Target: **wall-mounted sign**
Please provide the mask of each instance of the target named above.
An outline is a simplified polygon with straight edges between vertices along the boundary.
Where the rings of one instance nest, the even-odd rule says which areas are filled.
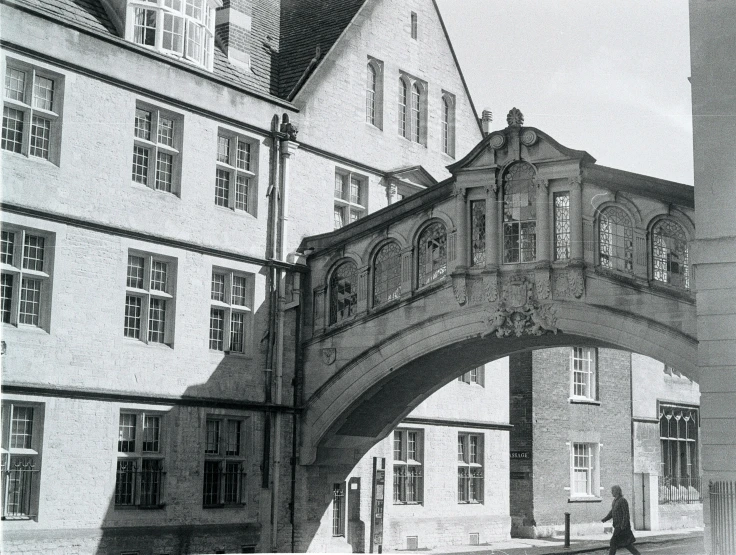
[[[531,459],[531,452],[527,451],[510,451],[510,458],[513,459]]]

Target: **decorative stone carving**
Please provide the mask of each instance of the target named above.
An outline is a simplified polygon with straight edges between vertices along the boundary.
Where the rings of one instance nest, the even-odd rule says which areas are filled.
[[[506,119],[509,126],[521,126],[524,122],[524,118],[522,112],[518,108],[514,107],[509,111]]]
[[[465,274],[452,274],[452,281],[453,291],[457,302],[461,305],[465,304],[467,300],[467,293],[466,278]]]
[[[577,175],[578,176],[573,176],[568,178],[568,182],[570,186],[582,185],[582,180],[581,176]]]
[[[331,365],[335,362],[336,358],[336,348],[323,348],[321,351],[323,362],[327,365]]]
[[[506,141],[505,135],[497,133],[490,136],[489,144],[493,149],[497,150],[501,148],[505,145]]]
[[[486,296],[487,301],[491,303],[498,300],[498,280],[496,274],[488,275],[483,277],[483,285],[485,290]]]
[[[485,337],[495,333],[496,337],[500,338],[512,336],[532,335],[539,336],[549,332],[557,334],[556,319],[551,304],[541,304],[534,300],[529,300],[524,306],[509,309],[503,301],[499,303],[495,311],[489,311],[485,319],[487,328],[480,336]]]
[[[567,272],[570,293],[577,298],[581,298],[584,292],[584,273],[582,267],[568,267]]]
[[[556,298],[566,297],[570,296],[570,292],[567,274],[567,272],[563,270],[559,270],[554,272],[553,277],[553,296]]]
[[[534,178],[534,183],[538,189],[544,189],[546,193],[546,191],[548,187],[549,182],[548,179],[542,178]]]
[[[294,124],[290,123],[288,114],[284,114],[283,117],[282,122],[280,125],[280,132],[286,134],[287,140],[292,141],[296,141],[297,137],[298,129]]]
[[[546,269],[536,271],[535,276],[535,283],[536,295],[537,299],[550,299],[550,286],[549,271]]]
[[[537,142],[538,137],[536,133],[532,130],[525,130],[520,139],[522,143],[526,146],[531,146]],[[522,123],[523,121],[523,115],[522,117]]]

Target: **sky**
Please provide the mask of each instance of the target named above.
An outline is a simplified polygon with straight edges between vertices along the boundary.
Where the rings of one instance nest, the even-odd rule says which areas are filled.
[[[490,109],[493,113],[493,129],[506,127],[506,114],[514,106],[524,113],[525,124],[542,130],[567,147],[586,151],[596,159],[598,164],[687,184],[693,184],[692,135],[688,3],[683,0],[436,0],[477,110]]]

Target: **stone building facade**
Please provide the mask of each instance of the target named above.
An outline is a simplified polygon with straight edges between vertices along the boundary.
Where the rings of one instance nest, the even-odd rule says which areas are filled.
[[[122,553],[290,551],[301,538],[294,529],[295,413],[301,399],[297,356],[301,263],[290,255],[306,235],[325,232],[360,217],[447,176],[446,166],[482,138],[480,126],[435,5],[429,0],[398,1],[298,2],[291,0],[144,2],[133,0],[61,0],[52,4],[21,0],[2,3],[3,51],[2,231],[4,546],[8,551]]]

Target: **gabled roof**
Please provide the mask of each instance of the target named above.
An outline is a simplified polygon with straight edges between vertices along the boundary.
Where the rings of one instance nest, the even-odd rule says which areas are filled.
[[[278,96],[289,100],[298,91],[297,85],[304,82],[302,76],[306,76],[307,70],[312,70],[321,62],[367,0],[281,0],[281,34]],[[316,64],[310,64],[313,58],[316,58]],[[319,48],[319,57],[315,56],[317,48]]]

